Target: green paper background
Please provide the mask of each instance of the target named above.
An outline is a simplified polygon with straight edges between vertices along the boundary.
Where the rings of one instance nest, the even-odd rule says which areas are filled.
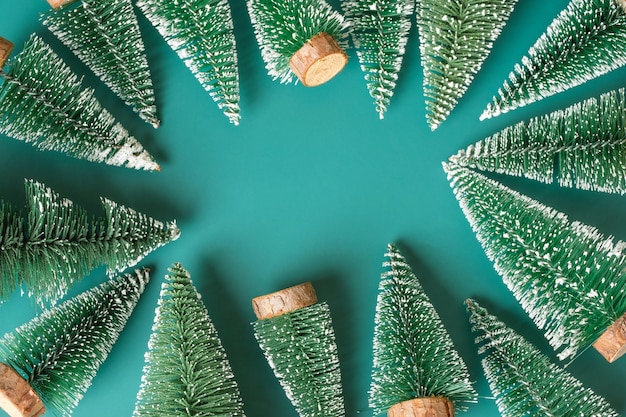
[[[13,41],[18,52],[31,32],[38,32],[96,92],[98,98],[163,165],[160,173],[147,173],[95,164],[36,149],[16,140],[0,136],[0,196],[13,204],[24,205],[23,178],[39,180],[93,213],[101,214],[98,196],[104,196],[162,220],[178,219],[182,238],[149,255],[140,265],[152,266],[153,279],[126,328],[74,415],[80,416],[131,416],[160,287],[171,263],[181,262],[191,273],[223,341],[239,383],[248,417],[297,416],[270,370],[253,337],[251,298],[308,280],[313,281],[320,299],[328,301],[334,320],[341,361],[347,416],[372,416],[366,402],[370,378],[373,321],[378,281],[387,242],[399,243],[445,323],[477,384],[480,400],[461,416],[474,417],[499,415],[480,367],[463,302],[468,297],[474,297],[554,359],[553,351],[504,286],[476,240],[451,191],[440,163],[460,149],[509,125],[624,85],[626,70],[616,71],[582,86],[483,123],[479,115],[511,69],[568,1],[521,0],[472,86],[445,123],[434,134],[426,126],[417,30],[413,28],[399,82],[385,120],[379,120],[353,50],[348,51],[350,60],[346,69],[328,84],[310,90],[300,85],[281,85],[267,77],[243,0],[232,0],[240,65],[242,122],[239,127],[232,126],[188,70],[147,21],[138,13],[155,85],[162,127],[156,131],[143,122],[41,25],[38,15],[49,7],[45,0],[3,2],[0,14],[0,35]],[[625,197],[563,189],[505,177],[503,182],[619,239],[626,239]],[[604,397],[623,415],[626,411],[626,398],[623,393],[626,358],[609,365],[591,348],[567,368],[575,377]],[[39,310],[30,300],[17,294],[0,308],[0,335],[31,319]],[[74,295],[106,279],[102,267],[71,291]]]

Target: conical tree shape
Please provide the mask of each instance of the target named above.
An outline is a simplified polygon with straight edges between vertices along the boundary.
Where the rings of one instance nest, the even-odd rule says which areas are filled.
[[[417,4],[417,21],[420,39],[420,49],[424,74],[424,93],[426,100],[426,118],[430,127],[433,131],[445,120],[456,105],[459,99],[463,96],[489,54],[495,41],[499,36],[518,0],[450,0],[446,1],[436,0],[419,0]]]
[[[79,79],[59,57],[37,35],[31,35],[20,54],[9,60],[4,68],[0,68],[0,133],[25,141],[40,149],[58,151],[73,157],[111,165],[144,170],[160,170],[159,166],[135,138],[131,136],[99,103],[95,97],[92,89],[83,88]]]
[[[22,213],[5,204],[0,204],[0,302],[5,300],[21,286],[41,304],[53,303],[64,295],[70,286],[100,265],[106,265],[110,275],[134,265],[150,252],[178,238],[180,232],[175,223],[164,224],[145,215],[106,199],[102,199],[104,216],[90,220],[85,210],[41,184],[33,181],[26,181],[26,212]]]
[[[156,112],[154,92],[143,41],[139,29],[137,18],[130,0],[64,0],[61,6],[42,15],[43,23],[95,73],[106,85],[147,122],[158,128],[159,122]]]
[[[473,300],[467,300],[468,309],[471,313],[470,320],[473,331],[477,333],[476,342],[480,354],[484,355],[481,363],[500,413],[503,417],[586,416],[618,417],[619,415],[606,400],[583,386],[581,382],[562,369],[555,365],[532,344],[509,328],[497,318],[491,315]]]
[[[342,15],[332,9],[330,5],[323,0],[247,0],[248,10],[268,73],[274,80],[279,79],[281,83],[293,82],[295,74],[305,86],[315,86],[327,81],[342,70],[348,59],[342,49],[346,47],[347,25]]]
[[[73,410],[89,387],[99,368],[108,355],[136,305],[149,279],[148,270],[143,270],[110,281],[67,301],[60,305],[47,311],[3,337],[0,341],[0,361],[9,365],[23,378],[27,381],[46,406],[62,416],[70,416]]]
[[[510,111],[579,85],[620,67],[626,64],[626,4],[621,0],[572,0],[569,4],[550,25],[545,32],[528,51],[526,56],[516,65],[481,116],[481,120]]]
[[[454,404],[454,409],[463,410],[466,402],[475,402],[477,395],[471,383],[467,367],[455,349],[453,343],[440,318],[421,286],[416,276],[396,246],[388,245],[387,259],[383,264],[385,271],[381,277],[376,308],[373,348],[373,359],[372,380],[369,393],[369,404],[375,415],[384,413],[394,405],[417,398],[432,397],[443,397]]]
[[[517,176],[521,176],[546,183],[558,182],[561,186],[612,193],[626,194],[626,97],[624,88],[601,95],[600,100],[592,98],[564,109],[511,126],[470,146],[451,158],[454,163],[479,170]]]
[[[626,293],[622,290],[626,284],[626,243],[604,236],[593,227],[577,222],[570,222],[567,216],[478,173],[450,164],[445,167],[456,197],[485,252],[508,287],[539,328],[544,330],[546,338],[557,352],[560,359],[573,358],[581,350],[589,346],[626,311]]]
[[[415,4],[414,0],[345,0],[342,6],[346,16],[351,24],[351,36],[357,49],[357,53],[367,84],[368,90],[374,101],[377,111],[382,119],[390,103],[402,64],[411,27],[411,18],[414,12]]]
[[[216,103],[233,124],[238,125],[240,118],[240,98],[235,36],[230,6],[227,0],[214,0],[198,2],[173,2],[169,0],[138,0],[137,5],[190,70]]]
[[[233,417],[244,417],[243,406],[235,379],[216,330],[188,273],[180,264],[174,264],[170,270],[171,275],[167,276],[167,282],[163,284],[144,366],[142,381],[133,417],[191,416],[198,417],[226,416]]]
[[[301,417],[341,417],[345,415],[338,355],[329,307],[326,303],[318,303],[315,291],[310,282],[253,299],[253,306],[259,320],[253,323],[255,336],[268,361],[285,392]]]

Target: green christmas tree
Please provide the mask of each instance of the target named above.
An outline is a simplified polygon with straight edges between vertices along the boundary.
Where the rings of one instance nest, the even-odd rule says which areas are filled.
[[[41,304],[53,303],[64,295],[70,286],[100,265],[106,265],[111,275],[134,265],[153,250],[178,238],[180,232],[174,222],[165,224],[107,199],[102,199],[104,216],[90,220],[85,210],[41,184],[33,181],[25,181],[26,201],[25,214],[4,203],[0,203],[0,302],[6,300],[14,291],[23,286],[29,294]]]
[[[373,361],[372,380],[369,395],[369,403],[375,415],[384,413],[394,406],[417,399],[421,401],[437,398],[451,409],[463,410],[466,402],[475,402],[477,395],[471,383],[466,365],[455,349],[451,339],[446,331],[440,318],[421,286],[416,276],[396,246],[388,245],[387,259],[382,265],[386,269],[381,278],[376,309],[373,350]]]
[[[456,164],[484,171],[520,176],[547,183],[557,182],[562,186],[613,193],[626,194],[626,98],[624,88],[601,95],[599,99],[591,98],[567,108],[511,126],[470,146],[451,158]]]
[[[484,250],[505,283],[539,328],[544,330],[546,338],[557,352],[560,359],[574,358],[576,354],[596,341],[596,345],[606,337],[604,333],[626,312],[626,293],[623,289],[626,285],[626,243],[604,236],[593,227],[568,220],[567,216],[478,173],[450,164],[444,165],[459,203]],[[598,350],[609,359],[600,347]]]
[[[180,264],[174,264],[170,270],[171,274],[163,285],[147,354],[141,385],[133,417],[189,416],[200,417],[218,416],[243,417],[243,406],[235,379],[216,330],[188,273]]]
[[[16,385],[0,382],[1,387],[9,388],[6,393],[10,397],[17,395],[14,399],[19,407],[24,405],[19,390],[11,390],[11,388],[29,386],[46,407],[63,416],[70,416],[73,410],[89,387],[98,370],[108,355],[136,305],[149,279],[148,270],[142,270],[110,281],[67,301],[60,305],[47,311],[3,337],[0,341],[0,361],[9,367],[23,379],[13,379]]]
[[[59,57],[37,35],[32,35],[26,43],[23,50],[0,69],[0,133],[25,141],[40,149],[58,151],[73,157],[116,166],[154,171],[161,169],[150,155],[99,103],[95,97],[92,89],[83,88],[79,79]]]
[[[467,300],[467,304],[473,331],[477,333],[476,343],[480,354],[484,355],[482,362],[482,366],[502,417],[587,416],[616,417],[620,415],[613,410],[606,400],[587,388],[567,372],[555,365],[532,344],[509,328],[497,318],[491,315],[474,300]]]
[[[253,323],[255,336],[269,363],[288,397],[301,417],[339,417],[345,415],[339,363],[333,327],[329,308],[326,303],[318,303],[315,291],[310,283],[307,283],[264,296],[258,297],[253,300],[255,312],[259,320]]]
[[[465,93],[490,52],[493,44],[500,34],[518,0],[451,0],[447,1],[433,0],[419,0],[417,4],[417,21],[420,38],[420,49],[424,74],[424,93],[426,100],[426,117],[429,125],[433,131],[446,119],[459,100]]]
[[[95,73],[109,88],[138,113],[140,117],[155,127],[159,125],[156,113],[154,91],[143,42],[131,0],[48,0],[53,9],[42,15],[43,23]]]
[[[346,45],[347,29],[348,25],[342,16],[323,0],[247,0],[249,13],[267,70],[274,80],[278,79],[283,83],[293,82],[295,74],[305,86],[315,86],[326,82],[342,70],[348,60],[343,50]]]
[[[365,78],[370,95],[374,98],[376,109],[382,119],[390,103],[396,84],[401,67],[411,26],[411,17],[414,13],[415,5],[414,0],[345,0],[343,4],[344,11],[351,24],[351,34]]]
[[[173,2],[169,0],[140,0],[136,4],[192,72],[203,87],[233,124],[238,125],[240,118],[239,103],[240,99],[235,37],[230,7],[227,0],[218,0],[187,2]]]
[[[620,67],[626,64],[626,4],[621,0],[572,0],[568,5],[549,26],[546,31],[529,50],[526,56],[516,65],[481,116],[481,120],[521,107],[576,86]]]

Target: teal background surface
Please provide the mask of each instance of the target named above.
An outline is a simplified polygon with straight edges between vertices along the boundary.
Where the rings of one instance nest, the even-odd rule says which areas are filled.
[[[281,85],[266,74],[243,0],[232,0],[241,78],[241,126],[232,126],[204,90],[146,19],[138,12],[156,92],[162,126],[157,131],[143,122],[41,25],[39,15],[50,7],[44,0],[3,1],[0,10],[0,35],[16,43],[16,54],[33,31],[41,35],[95,91],[102,103],[161,162],[162,172],[148,173],[90,163],[49,152],[42,152],[14,139],[0,136],[0,197],[15,205],[24,205],[24,178],[40,181],[94,214],[100,214],[100,195],[162,220],[176,219],[182,232],[180,239],[152,253],[139,265],[152,266],[152,281],[116,345],[73,415],[78,416],[130,416],[133,411],[160,286],[171,263],[180,262],[191,273],[227,350],[249,417],[298,416],[275,379],[253,337],[251,298],[306,281],[312,281],[320,298],[330,304],[339,350],[347,416],[372,416],[366,402],[370,378],[373,321],[378,282],[387,242],[399,243],[467,363],[481,399],[460,416],[499,416],[480,366],[463,301],[472,296],[556,360],[554,353],[501,281],[476,240],[453,195],[440,163],[459,150],[509,125],[625,85],[626,70],[619,70],[574,89],[491,120],[479,122],[479,115],[513,67],[568,1],[521,0],[475,81],[446,122],[433,133],[426,125],[417,29],[413,28],[396,92],[384,121],[379,119],[352,48],[346,69],[328,84],[310,89],[300,85]],[[626,239],[625,197],[564,189],[503,177],[503,182],[620,240]],[[568,367],[569,371],[625,415],[626,358],[609,365],[591,348]],[[8,333],[40,312],[29,299],[17,293],[0,308],[0,334]],[[107,279],[101,267],[70,291],[72,296]]]

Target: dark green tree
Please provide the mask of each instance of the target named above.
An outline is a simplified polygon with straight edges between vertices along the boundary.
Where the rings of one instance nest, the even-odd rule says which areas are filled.
[[[389,245],[384,264],[385,271],[381,277],[376,308],[373,350],[373,360],[372,379],[369,395],[369,404],[376,415],[384,413],[394,405],[417,398],[434,397],[442,397],[454,404],[454,409],[463,410],[468,402],[475,402],[477,395],[472,385],[466,365],[455,349],[452,341],[435,309],[419,283],[418,279],[399,250],[395,245]]]
[[[495,317],[490,314],[474,300],[467,300],[467,304],[473,331],[477,333],[476,342],[478,346],[479,354],[483,355],[482,366],[502,417],[587,416],[617,417],[619,415],[606,400],[582,385],[580,381],[553,363],[534,346]]]
[[[164,224],[145,215],[106,199],[102,199],[104,216],[90,219],[85,210],[41,184],[33,181],[25,181],[26,201],[25,214],[4,203],[0,203],[0,302],[8,299],[13,292],[22,287],[41,304],[53,303],[64,295],[70,286],[100,265],[106,265],[111,275],[134,265],[153,250],[178,238],[180,231],[174,222]]]
[[[191,280],[189,273],[178,263],[172,266],[166,282],[162,286],[159,302],[145,360],[142,381],[133,417],[156,417],[169,416],[208,417],[217,416],[244,417],[243,407],[238,388],[224,349],[219,339],[217,332],[199,295]]]
[[[61,5],[41,15],[43,23],[69,48],[116,94],[146,121],[155,127],[159,125],[156,110],[154,92],[143,41],[139,29],[137,18],[130,0],[49,0],[50,4],[55,3]]]
[[[481,120],[518,108],[584,83],[626,64],[626,6],[622,0],[571,0],[567,7],[555,19],[522,59],[513,69],[481,116]]]
[[[32,388],[46,407],[62,416],[70,416],[73,410],[89,387],[99,368],[107,357],[138,301],[149,279],[148,270],[139,270],[131,274],[111,280],[93,289],[75,297],[47,311],[0,339],[0,361],[12,367]]]

